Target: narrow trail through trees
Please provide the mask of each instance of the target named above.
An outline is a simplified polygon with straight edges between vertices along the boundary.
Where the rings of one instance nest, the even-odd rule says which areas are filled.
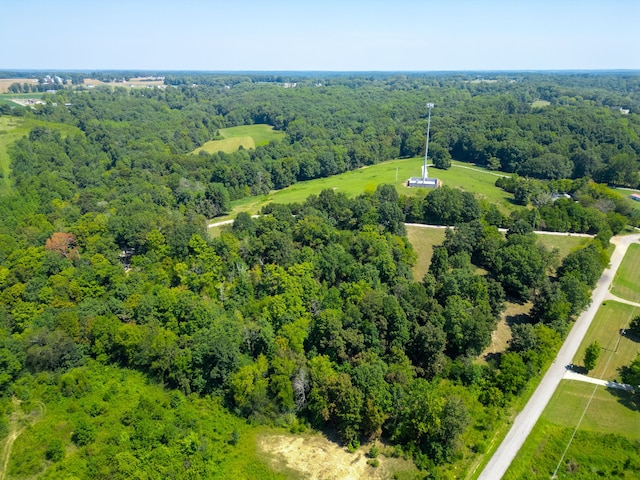
[[[21,401],[14,397],[12,399],[13,412],[10,417],[9,424],[9,431],[2,449],[0,460],[1,469],[0,472],[0,480],[5,480],[8,466],[11,455],[14,442],[27,427],[35,423],[46,414],[46,407],[43,402],[39,402],[37,408],[26,414],[20,411]]]

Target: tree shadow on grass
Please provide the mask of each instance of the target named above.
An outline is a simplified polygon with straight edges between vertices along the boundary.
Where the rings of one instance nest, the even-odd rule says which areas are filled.
[[[621,329],[620,334],[631,341],[636,343],[640,343],[640,335],[628,329]]]
[[[640,411],[640,395],[636,392],[635,394],[625,390],[615,388],[607,387],[607,391],[616,398],[619,403],[629,409],[636,411]]]
[[[506,322],[509,327],[513,327],[515,325],[526,323],[533,323],[531,316],[527,313],[522,313],[513,315],[508,315],[504,318]]]

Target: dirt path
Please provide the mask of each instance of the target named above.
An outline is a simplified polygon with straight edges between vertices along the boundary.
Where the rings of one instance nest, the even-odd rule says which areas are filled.
[[[573,371],[568,368],[563,378],[567,380],[573,380],[578,381],[604,386],[608,388],[613,388],[633,392],[634,388],[630,385],[606,380],[588,376]]]
[[[637,307],[640,307],[640,303],[635,302],[624,299],[615,295],[611,293],[610,292],[607,296],[607,300],[612,300],[617,302],[626,304]]]
[[[37,409],[27,414],[20,412],[21,401],[12,396],[13,411],[10,417],[9,424],[9,431],[0,455],[0,463],[1,467],[0,474],[0,480],[5,480],[13,445],[15,441],[28,426],[37,422],[46,412],[45,404],[40,401]]]

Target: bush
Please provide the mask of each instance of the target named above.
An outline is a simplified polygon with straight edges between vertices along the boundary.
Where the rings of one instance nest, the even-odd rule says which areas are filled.
[[[72,440],[75,444],[79,446],[83,446],[87,445],[95,440],[96,434],[95,428],[87,419],[82,419],[77,423],[75,431],[72,436]]]
[[[368,456],[373,459],[377,458],[380,453],[380,450],[376,444],[372,445],[370,449],[369,448]]]
[[[597,341],[590,344],[587,348],[585,352],[584,359],[584,366],[588,372],[594,369],[597,361],[601,352],[601,347]]]
[[[64,445],[60,439],[54,439],[49,445],[46,451],[45,450],[45,455],[46,459],[55,462],[57,462],[63,459],[65,454],[65,449]]]

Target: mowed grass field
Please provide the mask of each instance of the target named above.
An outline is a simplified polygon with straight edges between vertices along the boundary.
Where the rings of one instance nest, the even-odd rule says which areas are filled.
[[[228,215],[215,218],[216,222],[235,218],[238,213],[243,212],[257,214],[263,206],[272,203],[290,203],[303,202],[311,194],[318,194],[325,189],[332,189],[352,197],[367,191],[374,191],[379,184],[393,184],[402,195],[427,195],[428,189],[408,188],[406,184],[408,178],[420,173],[421,158],[396,159],[333,176],[297,183],[281,190],[273,191],[266,195],[254,197],[249,197],[232,202],[232,211]],[[454,162],[454,166],[448,170],[429,169],[430,176],[440,178],[445,185],[474,193],[477,198],[497,205],[504,213],[508,213],[517,207],[510,202],[511,195],[495,186],[495,182],[499,175],[487,170],[469,166],[460,162]]]
[[[83,133],[76,127],[63,124],[51,123],[33,119],[28,119],[9,116],[0,116],[0,168],[3,174],[3,178],[0,178],[0,194],[7,193],[11,187],[10,171],[11,172],[8,148],[17,140],[28,134],[35,126],[41,126],[56,129],[64,136],[71,134],[78,134]]]
[[[575,365],[583,365],[584,353],[588,345],[595,341],[600,343],[602,350],[595,368],[589,372],[589,376],[610,380],[620,379],[619,371],[620,367],[630,364],[640,351],[640,343],[620,334],[620,330],[628,327],[631,319],[640,314],[640,308],[610,300],[606,300],[599,309],[584,339],[573,360]]]
[[[560,384],[549,404],[503,478],[504,480],[550,478],[557,466],[579,420],[593,393],[589,407],[558,471],[558,478],[584,479],[601,478],[619,478],[636,479],[640,463],[640,413],[625,406],[629,393],[621,391],[615,391],[583,382],[563,380]]]
[[[229,153],[237,151],[241,146],[246,149],[250,149],[267,144],[272,140],[283,138],[286,133],[274,130],[272,126],[263,124],[240,126],[220,129],[221,140],[214,140],[207,142],[201,147],[195,149],[192,153],[197,154],[201,151],[208,153],[222,152]]]
[[[631,244],[621,265],[614,279],[611,291],[613,294],[630,301],[640,303],[640,244]]]
[[[442,244],[445,238],[445,229],[439,228],[427,228],[412,226],[407,226],[407,236],[417,255],[417,261],[413,268],[414,277],[416,281],[422,281],[423,277],[428,271],[433,253],[433,247]]]
[[[557,249],[560,261],[565,258],[568,254],[577,249],[582,245],[584,245],[590,241],[590,239],[585,237],[552,235],[538,234],[537,237],[537,243],[542,244],[550,250]]]

